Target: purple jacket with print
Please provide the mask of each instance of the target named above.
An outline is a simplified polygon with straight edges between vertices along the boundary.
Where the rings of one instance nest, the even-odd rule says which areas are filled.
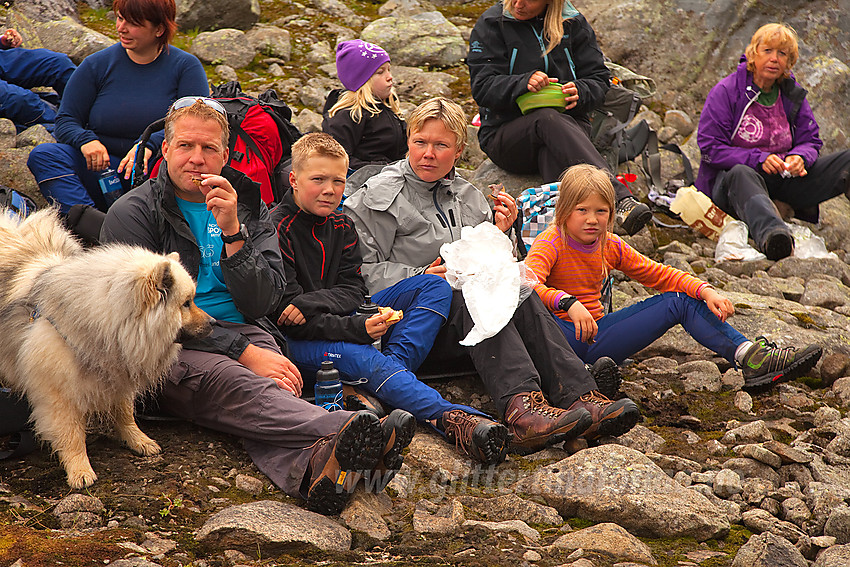
[[[701,153],[701,161],[696,184],[697,189],[711,196],[715,179],[719,172],[731,169],[734,165],[742,164],[758,170],[769,154],[759,149],[737,147],[732,144],[732,137],[745,111],[761,91],[753,82],[753,76],[746,68],[746,59],[743,55],[736,71],[716,84],[708,94],[699,122],[697,140]],[[819,129],[810,106],[806,100],[807,91],[795,81],[793,77],[779,81],[781,100],[791,128],[792,148],[787,154],[800,155],[808,168],[816,159],[823,144],[818,135]]]

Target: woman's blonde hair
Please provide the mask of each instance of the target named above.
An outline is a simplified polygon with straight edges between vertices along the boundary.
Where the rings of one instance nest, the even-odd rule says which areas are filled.
[[[790,77],[790,71],[797,61],[799,56],[798,37],[794,29],[786,24],[778,23],[770,23],[762,26],[756,31],[752,37],[750,42],[745,51],[745,55],[747,60],[747,70],[751,72],[755,71],[754,62],[755,56],[759,45],[765,45],[772,48],[780,49],[786,51],[788,58],[788,66],[784,74],[785,79]]]
[[[610,212],[607,226],[600,236],[599,241],[599,252],[603,259],[603,280],[607,275],[607,268],[604,261],[604,251],[607,241],[608,233],[613,230],[615,215],[615,193],[610,176],[606,171],[589,164],[578,164],[569,168],[564,172],[559,180],[559,196],[556,203],[553,224],[562,232],[562,238],[566,238],[566,227],[567,219],[579,204],[593,195],[598,195],[609,207]]]
[[[465,147],[467,140],[467,131],[466,118],[462,108],[457,104],[443,97],[434,97],[422,103],[407,117],[407,135],[408,139],[413,135],[421,131],[426,121],[431,119],[440,120],[447,130],[455,135],[457,140],[456,149],[461,149]]]
[[[401,112],[399,100],[394,86],[391,88],[390,95],[386,101],[382,101],[375,97],[371,87],[371,77],[356,91],[345,91],[329,111],[329,116],[332,117],[338,112],[342,110],[350,109],[351,118],[355,123],[359,123],[365,110],[373,116],[381,112],[380,106],[383,102],[392,112],[401,117]]]
[[[547,46],[545,52],[547,54],[557,47],[562,40],[564,31],[563,26],[564,19],[562,15],[564,0],[551,0],[548,4],[544,18],[543,37],[547,42]],[[504,0],[503,11],[507,14],[512,12],[514,0]]]

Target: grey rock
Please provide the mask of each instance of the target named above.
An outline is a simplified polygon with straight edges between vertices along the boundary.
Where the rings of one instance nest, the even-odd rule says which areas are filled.
[[[253,495],[259,495],[264,490],[263,481],[248,475],[240,474],[236,476],[235,483],[236,488]]]
[[[84,58],[113,44],[113,40],[102,34],[85,27],[68,17],[54,21],[50,21],[36,26],[38,35],[45,48],[68,55],[75,64],[79,65]]]
[[[8,149],[16,147],[17,132],[14,123],[10,120],[6,118],[0,118],[0,149]]]
[[[830,485],[814,481],[809,483],[805,490],[805,500],[812,513],[812,517],[811,524],[817,533],[822,533],[829,517],[836,508],[843,505],[848,496],[848,489],[838,486]]]
[[[806,283],[805,291],[799,301],[804,305],[812,305],[832,309],[850,303],[850,291],[845,285],[838,283],[822,279],[813,279]]]
[[[427,99],[437,96],[452,97],[451,85],[458,79],[448,73],[433,71],[427,72],[415,67],[396,65],[394,60],[392,69],[395,87],[400,99],[417,104]]]
[[[742,518],[743,524],[751,530],[758,533],[767,532],[777,535],[790,541],[795,544],[804,534],[797,526],[788,522],[780,520],[763,509],[758,508],[747,511],[742,514]]]
[[[351,535],[349,531],[330,519],[287,503],[272,501],[257,501],[227,508],[211,516],[196,533],[195,537],[205,548],[214,550],[235,549],[255,557],[258,553],[265,557],[300,548],[305,544],[327,551],[347,551],[351,545]]]
[[[542,560],[542,555],[536,551],[532,550],[527,550],[523,555],[523,560],[530,562],[536,562]]]
[[[410,16],[424,12],[436,10],[434,5],[426,0],[389,0],[380,6],[378,12],[379,16],[383,17],[392,16]]]
[[[509,173],[495,165],[491,160],[487,159],[477,168],[472,176],[467,178],[467,180],[482,191],[486,191],[489,184],[498,183],[502,183],[509,194],[516,197],[525,189],[531,187],[538,186],[543,183],[542,177],[536,174],[530,175],[518,175]]]
[[[664,123],[660,115],[653,111],[649,110],[642,110],[636,114],[630,125],[631,126],[635,125],[645,119],[651,128],[657,131],[664,127]]]
[[[713,485],[716,477],[719,471],[710,470],[705,472],[696,472],[690,473],[691,480],[695,483]]]
[[[821,378],[825,385],[830,385],[835,382],[838,378],[844,377],[850,374],[850,357],[842,353],[830,353],[823,356],[820,364]]]
[[[664,438],[647,427],[638,424],[628,432],[617,438],[617,442],[622,445],[644,453],[653,452],[657,451],[665,442]]]
[[[409,453],[404,459],[412,467],[421,468],[425,474],[430,475],[436,482],[449,483],[465,479],[482,469],[469,458],[457,452],[453,445],[448,444],[445,439],[435,433],[419,429],[409,446]]]
[[[837,545],[824,550],[818,556],[812,567],[845,567],[850,564],[850,545]]]
[[[763,420],[758,420],[733,428],[726,433],[720,441],[726,444],[730,444],[757,443],[765,441],[771,441],[773,437]]]
[[[685,137],[691,134],[695,128],[695,123],[688,114],[680,110],[669,110],[665,113],[664,122],[665,126],[673,128],[678,135]]]
[[[823,549],[831,547],[835,545],[836,541],[834,537],[830,536],[818,536],[810,538],[811,544],[815,547]]]
[[[734,448],[734,452],[742,457],[748,457],[770,466],[775,469],[778,469],[782,463],[782,459],[777,455],[761,445],[755,444],[749,444],[745,445],[739,445]]]
[[[177,0],[177,23],[181,30],[191,30],[196,28],[202,31],[213,30],[221,28],[233,28],[241,30],[247,30],[259,21],[260,13],[259,0]]]
[[[283,59],[285,61],[289,61],[291,56],[291,49],[290,34],[288,30],[282,29],[275,26],[264,24],[257,24],[245,33],[245,38],[256,52],[272,57]]]
[[[722,467],[735,471],[742,479],[742,497],[748,502],[752,504],[757,504],[779,485],[779,476],[772,468],[757,461],[747,458],[735,458],[726,461]]]
[[[306,56],[307,61],[314,64],[319,65],[333,62],[335,59],[335,55],[328,42],[324,41],[320,41],[310,45],[310,50]]]
[[[616,445],[606,445],[587,449],[558,462],[539,469],[533,474],[517,483],[515,489],[541,496],[562,515],[577,516],[595,521],[605,521],[613,517],[625,528],[639,534],[650,534],[654,537],[676,537],[688,535],[700,540],[721,536],[728,531],[729,525],[719,509],[703,496],[678,484],[645,456],[634,450]]]
[[[742,489],[741,479],[736,472],[726,469],[722,469],[716,474],[713,485],[713,491],[718,497],[727,499],[733,495],[741,493]]]
[[[319,10],[331,16],[336,20],[346,26],[353,27],[360,27],[363,23],[363,19],[352,11],[348,6],[338,0],[311,0],[311,3]]]
[[[745,381],[741,370],[730,368],[724,372],[721,378],[721,389],[724,391],[739,391],[744,385]],[[738,399],[736,395],[736,406]]]
[[[477,137],[478,127],[467,125],[467,143],[461,156],[461,161],[468,163],[472,167],[477,167],[487,159],[487,156],[481,148]]]
[[[148,559],[141,557],[130,557],[132,558],[121,559],[111,562],[109,565],[113,567],[161,567],[161,564],[150,561]]]
[[[788,257],[774,264],[768,271],[771,276],[778,277],[785,277],[796,276],[804,278],[807,282],[811,281],[814,277],[824,274],[833,276],[841,280],[844,285],[850,285],[850,266],[832,258],[806,259],[801,259],[793,257]]]
[[[837,506],[829,516],[824,527],[824,535],[835,537],[837,543],[842,545],[850,542],[850,507],[844,506]]]
[[[798,302],[805,290],[803,279],[794,277],[788,278],[783,278],[771,277],[770,281],[772,282],[776,289],[778,289],[784,298],[788,300]]]
[[[692,485],[693,483],[691,476],[683,471],[679,471],[673,476],[674,480],[683,486],[687,487]]]
[[[804,523],[811,518],[812,514],[802,499],[794,497],[786,499],[782,503],[782,518],[802,528]]]
[[[464,523],[465,518],[462,505],[457,499],[453,499],[443,506],[438,506],[426,500],[420,500],[416,505],[413,516],[413,529],[418,533],[451,533]]]
[[[732,563],[732,567],[807,567],[808,563],[799,550],[786,539],[771,533],[765,533],[751,537],[746,544],[739,549]]]
[[[769,497],[765,497],[759,504],[759,508],[768,512],[773,516],[778,517],[782,514],[782,507],[779,501],[773,498]]]
[[[77,493],[73,493],[62,499],[55,507],[52,514],[57,518],[61,526],[66,529],[80,529],[98,527],[102,524],[101,516],[104,510],[104,506],[101,500],[95,497]]]
[[[791,447],[783,443],[773,440],[761,444],[764,448],[779,456],[783,465],[795,463],[807,463],[812,461],[812,455],[800,450]]]
[[[467,49],[459,30],[439,12],[435,11],[408,16],[382,18],[369,23],[360,34],[362,39],[382,46],[390,55],[393,61],[401,65],[418,66],[449,66],[459,63],[466,55]]]
[[[377,493],[370,491],[365,491],[361,485],[356,490],[350,502],[343,511],[340,517],[350,529],[362,532],[375,539],[383,541],[388,539],[391,535],[390,530],[382,516],[389,513],[392,509],[392,500],[385,492]]]
[[[596,525],[561,536],[551,544],[551,548],[572,550],[579,549],[600,553],[610,556],[617,560],[632,561],[650,565],[657,565],[657,561],[653,556],[649,547],[620,526],[613,523],[601,523]]]
[[[832,392],[834,393],[837,400],[842,406],[850,406],[850,377],[843,377],[836,380],[832,385]]]
[[[672,455],[653,453],[647,453],[645,456],[649,458],[667,474],[672,477],[677,471],[684,471],[690,473],[698,472],[702,471],[702,465],[689,459]]]
[[[752,397],[749,393],[742,391],[737,391],[734,400],[734,404],[736,408],[745,413],[750,413],[753,408],[753,401]]]
[[[709,361],[695,361],[682,364],[679,367],[686,391],[699,391],[720,392],[722,387],[721,382],[721,374],[716,364]]]
[[[498,522],[471,520],[466,520],[461,524],[463,528],[472,528],[479,527],[490,532],[516,532],[523,536],[527,543],[531,543],[538,542],[541,537],[539,533],[524,522],[520,520],[509,520]]]
[[[45,22],[59,20],[66,17],[78,22],[80,19],[75,0],[27,0],[15,3],[14,8],[19,11],[28,18],[36,22]],[[12,27],[18,27],[14,21]]]
[[[318,132],[322,132],[322,115],[308,108],[305,108],[294,117],[292,121],[295,126],[303,133]]]
[[[457,499],[467,508],[482,516],[485,520],[500,522],[514,519],[533,524],[561,525],[565,522],[553,507],[543,505],[521,498],[515,494],[506,494],[490,498],[484,498],[472,496],[461,496]]]
[[[169,539],[162,538],[153,533],[148,533],[145,540],[142,542],[141,547],[156,557],[161,557],[177,548],[177,542]]]
[[[216,73],[221,80],[221,82],[238,81],[238,76],[236,70],[232,67],[228,65],[221,64],[214,67]]]
[[[197,35],[191,45],[190,52],[199,58],[202,62],[212,64],[224,64],[238,69],[246,66],[252,62],[255,52],[249,43],[244,32],[233,28],[227,28],[209,32],[203,32]]]

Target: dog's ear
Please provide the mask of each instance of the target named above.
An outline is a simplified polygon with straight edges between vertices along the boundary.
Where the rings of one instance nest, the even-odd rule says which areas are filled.
[[[142,303],[148,307],[154,307],[158,302],[167,300],[168,296],[172,290],[175,282],[170,261],[165,260],[158,263],[148,274],[142,286]]]
[[[168,254],[167,253],[166,257],[175,261],[179,263],[180,261],[180,257],[178,252],[172,252]]]

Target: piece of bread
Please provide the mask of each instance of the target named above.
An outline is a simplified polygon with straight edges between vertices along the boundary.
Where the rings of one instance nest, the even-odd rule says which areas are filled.
[[[379,310],[382,315],[388,312],[394,313],[385,321],[389,325],[399,322],[403,317],[403,311],[399,310],[393,310],[392,308],[388,307],[379,306]]]

